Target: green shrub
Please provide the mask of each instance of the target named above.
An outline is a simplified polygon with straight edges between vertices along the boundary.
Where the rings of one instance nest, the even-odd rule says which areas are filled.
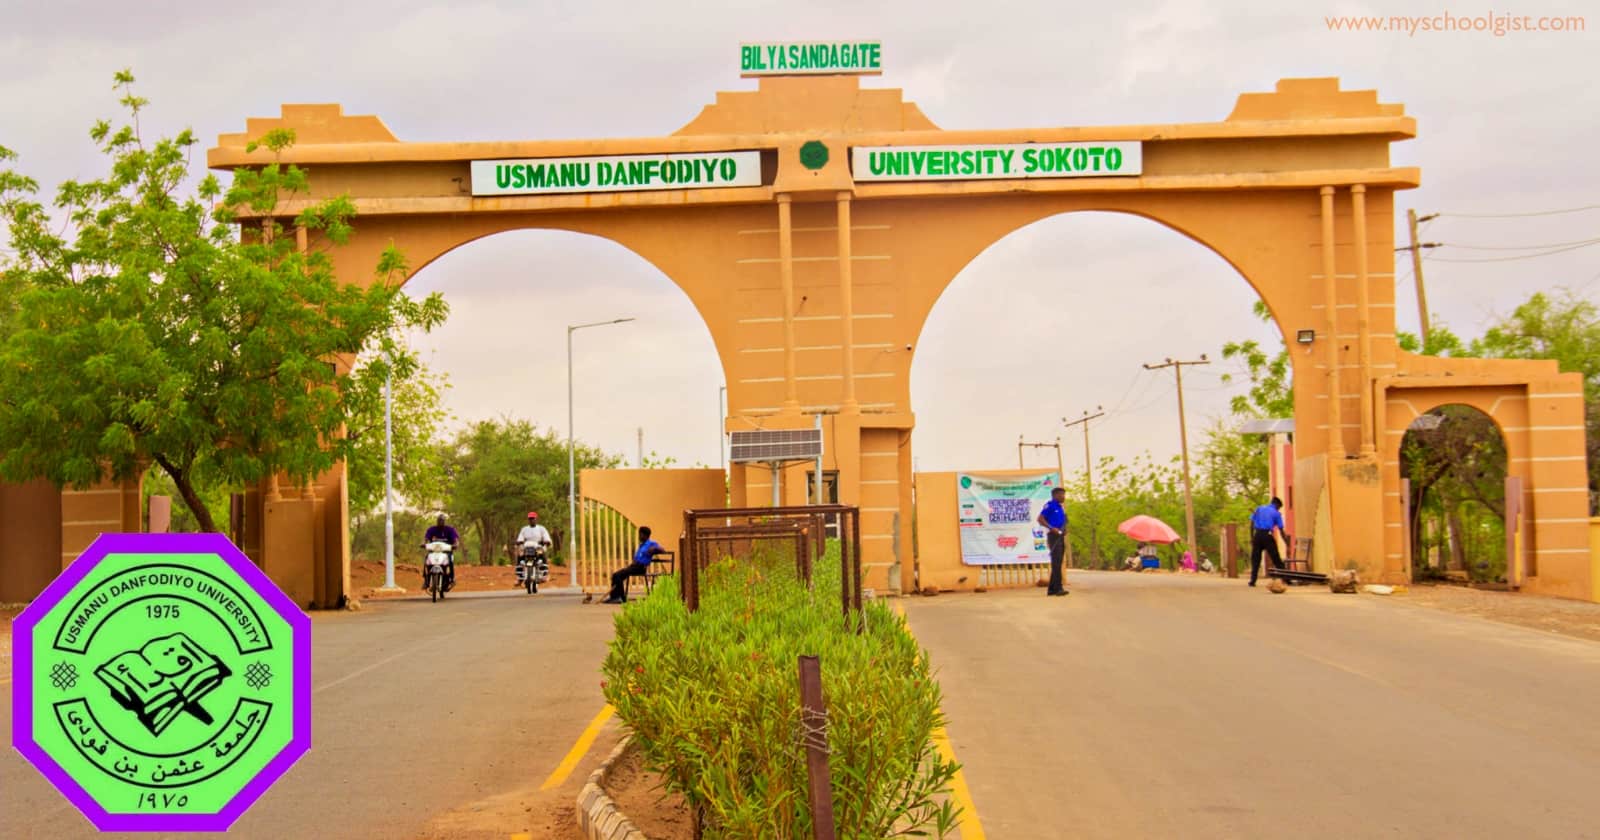
[[[811,837],[805,757],[801,748],[797,656],[820,655],[827,713],[832,789],[838,835],[843,838],[944,835],[955,827],[956,810],[944,795],[959,765],[939,759],[931,737],[942,722],[939,691],[927,659],[900,617],[878,602],[866,604],[863,632],[857,634],[840,611],[837,548],[817,565],[810,590],[796,578],[791,559],[771,554],[714,564],[702,573],[700,610],[690,615],[671,581],[663,580],[647,598],[626,608],[616,619],[616,636],[603,667],[605,695],[632,731],[647,766],[661,774],[668,789],[682,794],[702,822],[705,837],[795,839]]]

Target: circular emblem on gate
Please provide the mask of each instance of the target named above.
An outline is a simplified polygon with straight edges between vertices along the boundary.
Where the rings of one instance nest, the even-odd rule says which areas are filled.
[[[829,150],[823,142],[813,140],[805,143],[801,146],[799,153],[801,163],[807,168],[813,170],[818,170],[824,167],[829,159]]]
[[[14,744],[101,830],[224,830],[310,747],[310,621],[247,559],[221,535],[104,535],[14,621],[16,705]]]

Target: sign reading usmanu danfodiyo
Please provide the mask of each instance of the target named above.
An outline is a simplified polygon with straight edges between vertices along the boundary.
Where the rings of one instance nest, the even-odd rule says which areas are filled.
[[[474,196],[608,192],[755,186],[761,185],[760,153],[756,151],[690,153],[475,161],[471,162],[471,189]]]
[[[882,73],[881,41],[830,41],[818,42],[747,43],[740,46],[740,67],[742,76],[802,75],[868,75]]]
[[[857,147],[852,149],[853,176],[856,181],[900,181],[1133,176],[1142,173],[1142,147],[1139,141],[1089,142],[932,146]]]

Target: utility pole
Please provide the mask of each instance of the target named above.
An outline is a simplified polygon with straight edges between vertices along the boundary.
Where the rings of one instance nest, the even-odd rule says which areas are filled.
[[[1440,247],[1440,243],[1418,243],[1418,226],[1420,222],[1425,222],[1438,217],[1437,213],[1425,215],[1419,218],[1413,208],[1407,210],[1410,246],[1398,248],[1395,251],[1411,251],[1414,280],[1420,326],[1420,337],[1423,347],[1426,348],[1430,331],[1430,319],[1426,302],[1421,249]]]
[[[1092,464],[1089,434],[1089,421],[1104,416],[1103,407],[1096,405],[1095,414],[1091,415],[1085,410],[1081,419],[1070,422],[1062,418],[1064,427],[1069,429],[1073,426],[1081,424],[1083,428],[1086,474],[1086,486],[1090,509],[1091,563],[1094,567],[1098,567],[1097,511],[1092,484]]]
[[[1209,364],[1206,354],[1201,354],[1199,360],[1188,361],[1165,359],[1164,363],[1158,365],[1144,364],[1146,370],[1157,370],[1171,367],[1175,369],[1180,426],[1180,435],[1186,520],[1186,550],[1196,551],[1194,515],[1189,459],[1187,449],[1187,437],[1182,382],[1182,370],[1184,366],[1204,365]]]
[[[1024,468],[1023,463],[1022,452],[1024,447],[1039,448],[1053,448],[1057,454],[1058,466],[1058,479],[1063,487],[1065,483],[1064,470],[1060,440],[1058,437],[1053,443],[1047,442],[1032,443],[1023,441],[1023,437],[1019,435],[1018,449],[1019,455],[1019,470]],[[1066,552],[1064,560],[1068,567],[1075,567],[1072,558],[1072,553],[1070,541],[1065,544]]]
[[[642,469],[644,467],[643,454],[643,427],[637,427],[637,467]]]

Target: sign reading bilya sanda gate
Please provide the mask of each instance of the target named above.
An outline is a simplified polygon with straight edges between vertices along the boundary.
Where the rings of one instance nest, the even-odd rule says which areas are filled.
[[[224,831],[310,747],[310,622],[256,566],[221,535],[104,534],[14,620],[15,746],[101,830]]]
[[[853,147],[852,151],[853,177],[856,181],[902,181],[1135,176],[1142,173],[1142,147],[1138,141],[1110,141],[946,146]]]
[[[784,75],[868,75],[882,73],[881,41],[819,41],[815,42],[747,43],[740,46],[740,63],[741,75],[746,77]]]
[[[479,196],[637,191],[761,186],[761,164],[758,150],[702,153],[671,153],[644,155],[473,161],[471,165],[472,195]]]

